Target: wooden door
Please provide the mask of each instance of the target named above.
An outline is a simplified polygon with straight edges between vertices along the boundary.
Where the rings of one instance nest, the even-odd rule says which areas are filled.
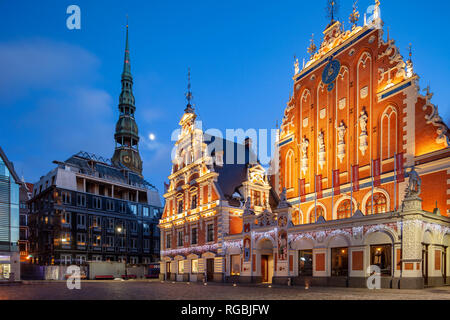
[[[444,283],[445,284],[447,284],[447,249],[449,248],[445,247],[442,253],[442,265],[443,267],[442,272]]]
[[[166,280],[170,280],[171,270],[171,264],[172,263],[168,262],[166,264]]]
[[[212,281],[214,276],[214,259],[207,259],[207,281]]]
[[[428,245],[424,245],[423,251],[422,254],[422,269],[424,281],[424,285],[427,286],[428,284]]]
[[[264,283],[268,282],[268,257],[267,255],[263,255],[262,257],[261,255],[261,268],[262,282]]]

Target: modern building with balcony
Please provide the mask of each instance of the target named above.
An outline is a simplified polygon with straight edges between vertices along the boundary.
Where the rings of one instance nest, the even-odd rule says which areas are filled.
[[[161,202],[157,189],[145,180],[142,174],[143,165],[139,151],[139,138],[138,127],[135,120],[135,101],[132,90],[133,80],[131,72],[127,25],[125,57],[122,78],[122,91],[119,98],[119,117],[115,130],[115,149],[111,161],[86,152],[79,152],[65,161],[54,161],[56,167],[34,184],[32,199],[29,203],[30,209],[30,227],[31,259],[33,263],[42,265],[63,264],[82,264],[88,261],[125,261],[129,264],[148,264],[159,261],[159,230],[157,226],[162,214]]]
[[[34,185],[33,197],[30,203],[31,258],[33,263],[42,265],[63,264],[82,264],[88,261],[126,261],[132,264],[148,264],[159,260],[159,232],[157,226],[162,210],[157,190],[137,174],[127,169],[113,166],[109,161],[81,151],[64,162],[54,162],[58,166]]]

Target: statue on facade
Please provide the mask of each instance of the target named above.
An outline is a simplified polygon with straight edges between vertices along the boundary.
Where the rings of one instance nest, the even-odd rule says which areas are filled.
[[[362,154],[365,155],[365,153],[368,148],[368,137],[367,128],[368,116],[366,111],[364,107],[360,114],[360,116],[358,120],[360,127],[361,132],[359,136],[359,148]]]
[[[282,208],[291,207],[291,205],[287,200],[287,195],[286,197],[287,191],[284,187],[280,195],[280,199],[279,203],[278,208]]]
[[[411,170],[409,173],[409,182],[405,192],[405,197],[408,198],[418,197],[421,193],[421,179],[418,173],[416,172],[414,167],[413,166]]]
[[[318,155],[319,157],[318,162],[321,168],[322,169],[326,161],[326,155],[324,138],[324,134],[322,130],[319,132],[318,139],[318,144],[319,150]]]
[[[338,148],[337,157],[339,158],[340,162],[341,164],[345,156],[345,141],[346,127],[344,122],[342,120],[338,129]]]
[[[301,144],[302,153],[301,164],[301,169],[304,175],[307,173],[308,169],[308,154],[309,140],[304,137],[303,138]]]

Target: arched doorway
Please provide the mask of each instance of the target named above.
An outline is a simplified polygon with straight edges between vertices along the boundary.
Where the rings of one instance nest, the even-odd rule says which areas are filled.
[[[271,240],[267,239],[262,239],[258,244],[258,248],[260,256],[260,267],[261,279],[262,283],[272,283],[273,274],[274,270],[274,263],[273,250],[274,246]]]

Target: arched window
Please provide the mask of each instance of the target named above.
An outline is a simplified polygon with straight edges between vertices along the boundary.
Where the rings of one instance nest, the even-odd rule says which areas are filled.
[[[352,216],[352,207],[351,200],[349,199],[344,199],[340,204],[337,210],[337,219],[344,219],[351,218]]]
[[[384,112],[381,118],[381,125],[380,146],[381,158],[383,160],[392,158],[397,151],[398,140],[397,137],[397,112],[395,108],[390,105]]]
[[[293,179],[294,181],[293,172],[294,172],[293,168],[294,162],[294,154],[292,150],[289,150],[286,156],[285,166],[286,170],[285,175],[285,183],[286,189],[290,189],[293,188]]]
[[[309,220],[311,224],[312,224],[316,222],[315,216],[317,213],[317,218],[321,217],[319,216],[325,217],[325,211],[323,207],[319,206],[317,206],[315,210],[313,208],[310,213],[310,218]]]
[[[381,193],[375,193],[373,196],[373,203],[374,201],[373,208],[373,214],[377,214],[384,213],[388,212],[387,204],[387,200],[385,195]],[[372,214],[372,196],[370,196],[366,204],[366,214],[368,215]]]

